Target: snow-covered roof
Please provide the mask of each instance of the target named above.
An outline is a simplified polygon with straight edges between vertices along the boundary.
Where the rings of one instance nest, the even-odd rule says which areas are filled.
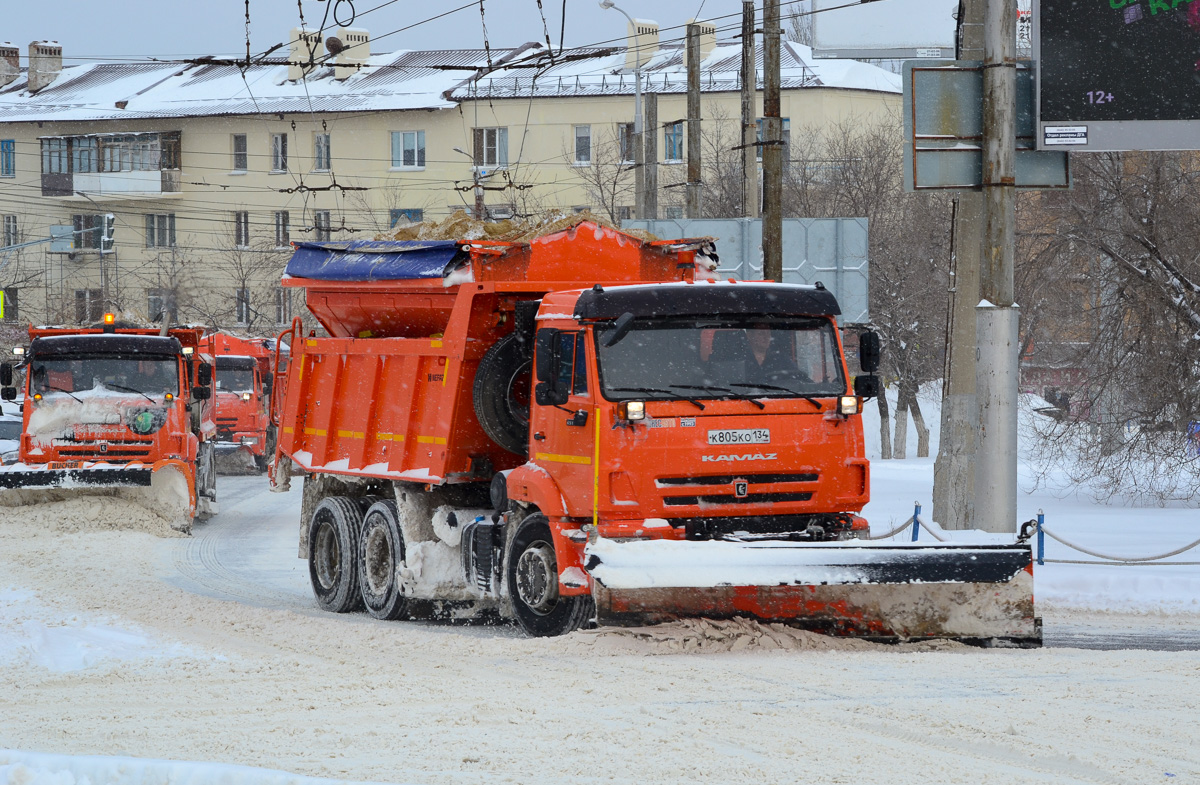
[[[477,86],[471,81],[465,81],[446,95],[456,100],[467,100],[476,96],[492,98],[542,96],[631,95],[635,92],[635,76],[627,67],[624,48],[569,50],[551,59],[545,47],[536,47],[515,58],[511,64],[480,75]],[[902,93],[901,77],[876,66],[852,60],[814,60],[810,46],[785,41],[781,49],[781,89],[795,89],[819,87],[894,93]],[[659,93],[685,93],[687,88],[685,53],[682,45],[665,44],[642,67],[643,91]],[[701,89],[704,93],[740,90],[741,43],[724,43],[716,46],[701,63]],[[756,53],[756,65],[761,86],[764,54],[760,45]]]
[[[125,120],[129,119],[314,112],[378,111],[449,108],[476,95],[496,97],[633,94],[633,74],[625,69],[624,48],[588,48],[552,54],[544,45],[533,43],[507,50],[492,50],[490,54],[481,49],[406,51],[373,55],[359,71],[343,81],[335,80],[333,66],[320,66],[304,80],[290,81],[286,60],[268,60],[243,69],[231,64],[198,61],[186,63],[134,62],[67,65],[52,83],[35,94],[29,92],[25,72],[0,92],[0,122]],[[900,77],[874,66],[850,60],[812,60],[811,48],[786,41],[781,51],[783,89],[824,87],[900,93]],[[644,67],[645,89],[660,93],[685,92],[687,75],[681,46],[665,44]],[[740,44],[720,44],[703,61],[702,91],[737,91],[739,83]],[[757,62],[761,73],[762,54],[760,49]]]

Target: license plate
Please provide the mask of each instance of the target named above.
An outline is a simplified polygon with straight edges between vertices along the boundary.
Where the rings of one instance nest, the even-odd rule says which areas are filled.
[[[752,429],[716,429],[707,431],[708,444],[714,445],[770,444],[770,430],[765,428],[754,428]]]

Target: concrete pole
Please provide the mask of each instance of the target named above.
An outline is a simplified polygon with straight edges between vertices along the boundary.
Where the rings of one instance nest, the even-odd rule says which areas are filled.
[[[687,93],[687,174],[685,214],[687,218],[700,218],[701,160],[700,60],[700,28],[698,24],[688,23],[686,31]]]
[[[743,160],[743,215],[748,218],[758,218],[758,191],[757,136],[757,115],[755,111],[755,100],[757,84],[755,40],[755,15],[754,0],[743,0],[741,84],[741,109]]]
[[[643,137],[644,143],[644,177],[645,191],[644,195],[645,217],[650,220],[656,220],[658,216],[658,188],[657,165],[658,158],[657,147],[658,131],[659,127],[658,118],[657,93],[650,93],[644,96],[645,118]]]
[[[976,307],[979,301],[979,278],[983,217],[983,194],[976,191],[964,191],[959,194],[953,233],[953,258],[947,350],[946,378],[944,382],[939,449],[935,464],[933,496],[933,517],[944,529],[961,530],[974,528],[976,442],[978,427],[978,409],[976,396]],[[964,60],[983,60],[983,29],[985,0],[963,0],[961,25],[962,37],[958,58]]]
[[[984,224],[981,275],[981,299],[977,312],[977,395],[980,423],[976,468],[975,505],[976,527],[991,532],[1016,532],[1017,457],[1018,309],[1014,303],[1015,188],[1014,183],[1015,133],[1015,12],[1012,0],[987,0],[984,31],[983,166]]]
[[[763,166],[763,275],[766,280],[782,281],[782,129],[780,88],[781,82],[781,62],[780,57],[781,35],[779,11],[779,0],[764,0],[764,80],[763,123],[764,127]]]

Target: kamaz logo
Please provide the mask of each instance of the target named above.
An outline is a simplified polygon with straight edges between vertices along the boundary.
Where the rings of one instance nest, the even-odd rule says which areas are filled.
[[[702,455],[702,462],[741,461],[756,461],[777,460],[777,453],[756,453],[740,455],[735,454],[715,455]]]

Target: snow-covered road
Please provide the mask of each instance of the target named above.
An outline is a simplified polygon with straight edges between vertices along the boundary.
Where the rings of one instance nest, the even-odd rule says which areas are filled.
[[[802,642],[780,651],[765,637],[734,653],[707,649],[705,629],[653,639],[625,634],[578,633],[561,640],[528,640],[509,627],[377,622],[363,615],[334,616],[317,611],[310,598],[305,563],[295,557],[299,494],[269,495],[262,478],[221,478],[222,514],[186,539],[161,539],[141,532],[85,530],[66,524],[35,526],[8,512],[0,523],[0,747],[42,752],[203,761],[259,766],[315,776],[403,783],[697,782],[981,782],[1124,783],[1200,780],[1200,756],[1194,723],[1200,706],[1200,654],[1194,651],[980,650],[951,646],[928,649]],[[1177,629],[1196,624],[1192,617],[1131,617],[1131,623]],[[1124,628],[1117,617],[1067,613],[1065,623]],[[689,639],[699,652],[677,651]]]

